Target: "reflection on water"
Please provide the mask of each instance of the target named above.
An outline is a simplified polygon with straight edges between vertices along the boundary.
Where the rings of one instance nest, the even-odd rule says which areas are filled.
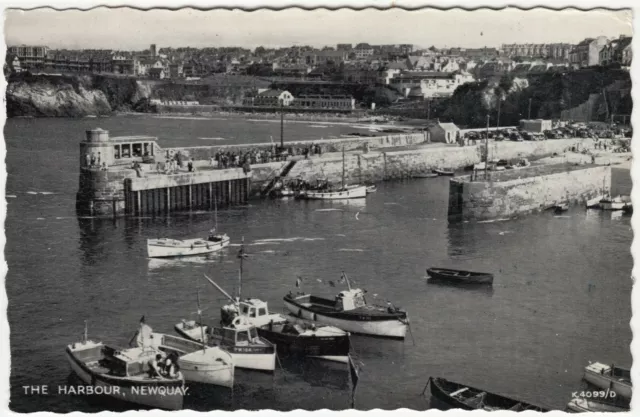
[[[450,292],[460,291],[474,293],[480,295],[484,295],[489,297],[493,297],[494,290],[492,285],[478,284],[458,284],[449,282],[444,280],[440,280],[435,278],[426,279],[426,283],[431,286],[438,287],[438,290],[445,292],[452,291]]]

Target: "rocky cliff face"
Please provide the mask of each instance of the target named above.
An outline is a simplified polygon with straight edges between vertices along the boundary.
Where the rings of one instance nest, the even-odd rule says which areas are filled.
[[[104,93],[98,90],[86,89],[83,85],[79,84],[49,82],[49,80],[43,79],[36,82],[24,80],[9,83],[7,89],[7,117],[23,116],[46,117],[79,117],[92,114],[96,115],[107,114],[111,112],[111,107]]]
[[[28,116],[37,117],[82,117],[88,115],[101,115],[108,114],[114,111],[128,111],[135,110],[143,106],[151,92],[150,88],[131,78],[119,78],[103,76],[72,76],[32,75],[28,73],[9,79],[6,95],[8,117]]]

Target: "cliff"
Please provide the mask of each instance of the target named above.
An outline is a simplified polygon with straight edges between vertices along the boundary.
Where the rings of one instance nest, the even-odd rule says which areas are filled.
[[[29,73],[25,73],[9,78],[6,96],[8,117],[26,116],[41,117],[80,117],[88,115],[101,115],[108,114],[114,111],[128,111],[143,110],[147,108],[148,99],[151,89],[143,83],[131,78],[102,76],[98,75],[33,75]]]
[[[485,127],[487,113],[491,116],[490,124],[495,125],[498,115],[498,99],[502,98],[500,105],[500,124],[505,126],[518,125],[520,119],[528,117],[531,102],[531,118],[559,119],[564,112],[578,107],[591,100],[589,120],[605,121],[608,114],[630,114],[632,106],[630,91],[632,86],[628,71],[595,67],[566,73],[546,73],[539,76],[519,79],[504,75],[500,80],[496,80],[465,84],[457,88],[451,98],[440,101],[435,110],[435,115],[444,121],[452,121],[461,126],[476,127]]]

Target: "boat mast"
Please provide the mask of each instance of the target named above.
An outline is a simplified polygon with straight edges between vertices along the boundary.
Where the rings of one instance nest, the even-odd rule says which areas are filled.
[[[214,209],[215,225],[216,233],[218,229],[217,206],[217,199],[215,195],[214,196]]]
[[[84,320],[84,338],[83,343],[86,343],[88,339],[88,333],[87,320]]]
[[[345,150],[343,145],[342,152],[342,190],[346,189],[345,188]]]
[[[204,327],[202,321],[202,311],[200,306],[199,289],[197,292],[197,305],[198,323],[200,327],[201,331],[201,336],[203,353],[204,353],[206,349],[205,338]]]
[[[349,290],[351,290],[352,289],[348,277],[344,271],[343,270],[342,274],[345,279]]]
[[[242,285],[243,265],[243,260],[245,255],[244,252],[244,236],[242,236],[240,254],[239,252],[240,261],[239,276],[238,297],[238,302],[241,298]]]

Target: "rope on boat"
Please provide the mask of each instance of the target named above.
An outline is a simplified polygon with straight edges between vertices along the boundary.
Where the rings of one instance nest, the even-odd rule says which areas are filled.
[[[431,382],[431,378],[429,378],[421,394],[423,396],[424,396],[428,386],[429,386],[430,382]]]

